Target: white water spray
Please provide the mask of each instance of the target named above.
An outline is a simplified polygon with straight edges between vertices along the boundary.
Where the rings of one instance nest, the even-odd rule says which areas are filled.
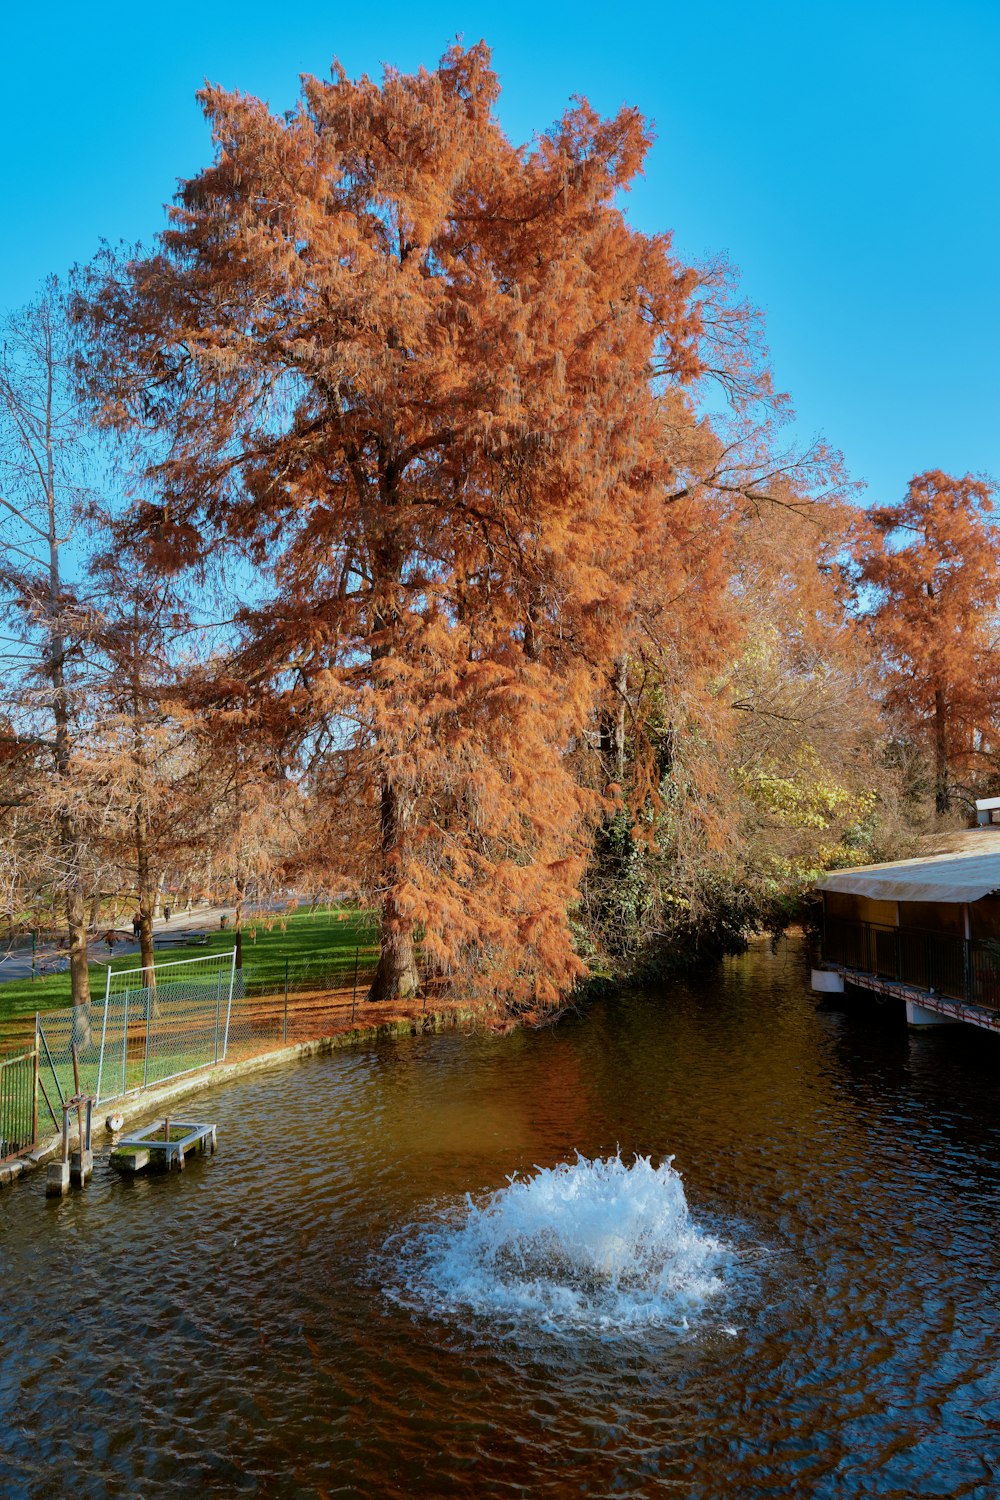
[[[728,1258],[727,1247],[692,1224],[680,1176],[668,1160],[655,1167],[643,1156],[626,1165],[619,1156],[592,1161],[578,1156],[575,1163],[537,1170],[530,1178],[514,1178],[479,1206],[468,1198],[463,1218],[421,1228],[401,1246],[407,1287],[403,1297],[440,1313],[466,1311],[506,1321],[552,1329],[608,1331],[657,1326],[683,1329],[707,1301],[723,1291],[722,1271]]]

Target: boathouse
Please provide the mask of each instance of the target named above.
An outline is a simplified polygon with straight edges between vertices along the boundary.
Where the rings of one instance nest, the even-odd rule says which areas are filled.
[[[1000,799],[977,804],[978,827],[926,841],[919,856],[894,862],[829,872],[817,886],[823,902],[822,968],[813,972],[813,989],[839,993],[846,983],[905,1000],[907,1020],[912,1026],[960,1022],[1000,1031]]]

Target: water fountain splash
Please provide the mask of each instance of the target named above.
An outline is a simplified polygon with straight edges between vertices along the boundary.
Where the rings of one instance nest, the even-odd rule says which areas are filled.
[[[526,1322],[545,1329],[610,1331],[660,1327],[684,1329],[706,1302],[722,1293],[729,1248],[691,1222],[682,1182],[668,1158],[655,1167],[642,1155],[627,1163],[618,1156],[594,1160],[583,1158],[512,1179],[480,1205],[468,1198],[463,1215],[418,1228],[398,1245],[407,1288],[405,1298],[438,1313],[470,1312],[521,1326]]]

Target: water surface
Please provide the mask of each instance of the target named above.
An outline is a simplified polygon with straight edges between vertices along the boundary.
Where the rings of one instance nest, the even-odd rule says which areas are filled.
[[[997,1496],[1000,1492],[1000,1389],[997,1298],[1000,1111],[997,1039],[962,1028],[911,1037],[896,1010],[864,997],[848,1010],[818,1010],[799,944],[755,950],[690,983],[600,1004],[548,1031],[501,1038],[427,1037],[345,1052],[198,1096],[189,1113],[219,1123],[220,1153],[177,1176],[121,1183],[100,1163],[90,1190],[59,1203],[45,1202],[40,1175],[0,1195],[0,1493],[4,1496],[749,1496]],[[465,1304],[453,1288],[427,1288],[426,1234],[456,1233],[511,1175],[620,1153],[626,1165],[636,1153],[680,1171],[693,1231],[724,1252],[705,1269],[722,1287],[691,1297],[683,1314],[626,1327]]]

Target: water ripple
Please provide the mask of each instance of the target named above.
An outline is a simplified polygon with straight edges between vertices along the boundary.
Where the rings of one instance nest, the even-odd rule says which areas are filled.
[[[963,1496],[997,1500],[1000,1469],[996,1216],[1000,1200],[1000,1106],[995,1089],[997,1041],[955,1031],[911,1039],[889,1006],[816,1010],[795,944],[774,955],[762,947],[695,984],[606,1003],[548,1033],[498,1039],[418,1038],[313,1061],[202,1096],[197,1113],[219,1124],[220,1152],[177,1176],[122,1183],[103,1165],[87,1193],[49,1204],[37,1176],[0,1195],[0,1492],[6,1500],[121,1496],[609,1496]],[[583,1264],[542,1232],[558,1219],[555,1191],[578,1171],[577,1151],[592,1162],[619,1162],[604,1185],[618,1206],[596,1194]],[[469,1296],[460,1268],[512,1272],[504,1294],[523,1299],[531,1280],[571,1288],[577,1303],[568,1320]],[[602,1317],[654,1287],[665,1295],[627,1336]],[[683,1286],[655,1280],[689,1231]],[[642,1222],[661,1210],[661,1236],[642,1246]],[[643,1203],[634,1157],[655,1161]],[[681,1195],[662,1165],[672,1152],[685,1180]],[[514,1175],[537,1186],[522,1199],[505,1186]]]

